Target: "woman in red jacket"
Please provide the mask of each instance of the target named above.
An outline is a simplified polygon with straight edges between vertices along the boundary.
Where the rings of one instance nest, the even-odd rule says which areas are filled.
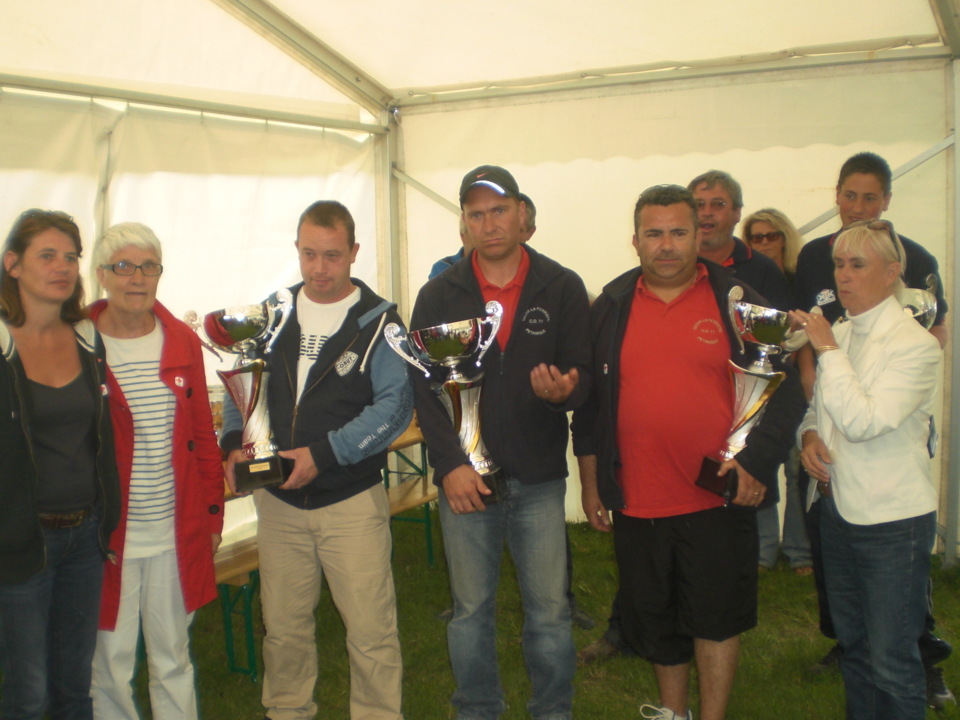
[[[107,230],[94,247],[93,264],[107,297],[89,308],[106,346],[111,410],[122,491],[122,515],[109,545],[116,554],[115,563],[107,566],[103,588],[99,633],[93,671],[94,712],[97,718],[138,718],[131,685],[141,622],[147,655],[152,713],[157,720],[189,720],[197,717],[197,700],[187,632],[195,610],[216,597],[213,556],[219,543],[223,519],[223,475],[211,418],[199,338],[155,299],[162,268],[160,243],[151,229],[138,223],[122,223]]]

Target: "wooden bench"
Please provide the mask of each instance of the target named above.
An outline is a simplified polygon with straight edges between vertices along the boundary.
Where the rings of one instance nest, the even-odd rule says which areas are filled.
[[[234,541],[221,545],[214,557],[215,575],[223,613],[226,651],[229,670],[249,675],[254,683],[258,680],[253,622],[253,597],[259,585],[259,555],[255,530],[253,535],[246,535]],[[415,416],[408,429],[390,445],[389,452],[396,453],[398,470],[384,469],[383,476],[390,504],[390,513],[395,520],[424,523],[428,563],[434,564],[431,520],[429,503],[437,499],[439,490],[428,478],[422,435]],[[233,615],[240,615],[244,626],[246,663],[237,663]],[[416,462],[401,451],[419,446],[420,457]],[[401,514],[422,507],[422,517],[397,517]],[[228,502],[237,497],[226,487],[224,499]],[[400,482],[390,485],[391,475],[403,478]]]

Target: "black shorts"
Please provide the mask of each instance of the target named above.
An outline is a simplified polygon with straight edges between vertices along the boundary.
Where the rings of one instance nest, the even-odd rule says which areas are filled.
[[[752,508],[723,507],[685,515],[653,519],[640,519],[617,513],[614,524],[615,547],[620,579],[617,601],[619,607],[623,637],[634,650],[656,664],[673,665],[688,663],[693,657],[693,638],[722,641],[755,627],[757,620],[757,578],[758,544],[756,513]]]

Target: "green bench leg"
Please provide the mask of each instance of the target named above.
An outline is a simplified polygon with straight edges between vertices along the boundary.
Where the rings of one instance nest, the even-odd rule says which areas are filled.
[[[253,621],[253,596],[259,585],[259,571],[252,571],[249,582],[239,587],[223,584],[218,585],[224,623],[225,643],[229,671],[250,675],[252,683],[258,681]],[[236,613],[242,615],[245,631],[246,665],[237,664],[236,657],[233,617]]]

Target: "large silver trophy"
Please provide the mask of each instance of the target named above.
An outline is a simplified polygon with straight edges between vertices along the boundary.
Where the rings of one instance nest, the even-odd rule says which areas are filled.
[[[896,293],[897,298],[906,313],[914,318],[925,328],[929,330],[936,319],[937,309],[936,291],[938,282],[935,274],[929,274],[925,279],[926,289],[904,287]]]
[[[238,492],[248,492],[257,488],[281,484],[289,473],[284,471],[283,461],[278,455],[270,425],[267,406],[267,382],[269,375],[264,360],[255,357],[259,349],[268,354],[293,309],[293,299],[289,290],[283,289],[275,294],[276,300],[253,305],[235,306],[208,313],[203,319],[203,329],[211,344],[223,351],[240,354],[234,369],[216,372],[239,411],[243,421],[241,450],[245,459],[235,465],[236,488]]]
[[[499,329],[503,310],[499,302],[491,301],[485,305],[486,316],[415,330],[404,336],[402,327],[393,322],[384,327],[384,336],[392,349],[434,381],[433,387],[445,407],[465,453],[473,467],[494,494],[483,498],[486,504],[498,501],[503,472],[486,449],[481,433],[479,406],[483,371],[468,377],[460,370],[461,363],[475,357],[475,366],[479,369],[483,357],[493,342]],[[441,367],[447,371],[445,381],[438,378]],[[489,328],[485,339],[484,328]]]
[[[755,351],[755,357],[747,368],[743,368],[729,360],[729,369],[733,390],[733,417],[730,434],[717,456],[704,459],[696,484],[721,496],[728,502],[737,494],[737,474],[731,471],[722,476],[717,475],[722,462],[734,458],[745,446],[747,437],[761,418],[767,403],[786,376],[785,372],[775,371],[769,359],[783,352],[782,344],[789,328],[787,313],[742,301],[743,289],[735,285],[728,294],[728,310],[742,354],[745,350],[744,341],[748,341]]]

